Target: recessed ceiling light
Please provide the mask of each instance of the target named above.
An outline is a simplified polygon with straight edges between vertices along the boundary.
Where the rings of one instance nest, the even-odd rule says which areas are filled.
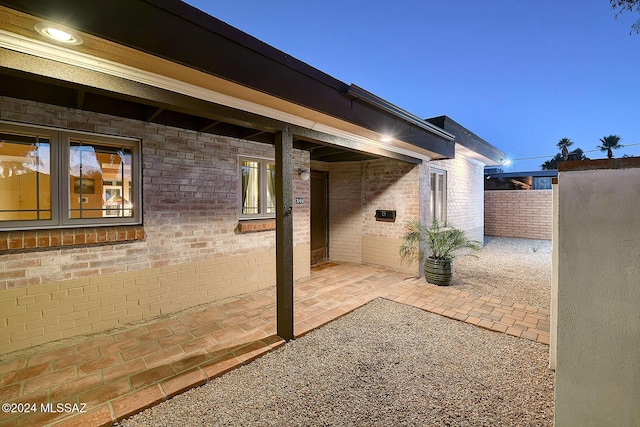
[[[83,39],[73,31],[61,26],[55,24],[45,23],[39,23],[35,25],[35,30],[42,35],[47,38],[64,44],[73,45],[79,45],[83,43]]]
[[[382,135],[379,139],[379,141],[385,143],[393,141],[393,137],[392,137],[388,135]]]

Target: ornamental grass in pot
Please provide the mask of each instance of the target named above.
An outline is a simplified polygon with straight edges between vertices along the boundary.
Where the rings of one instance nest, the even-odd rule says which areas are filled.
[[[450,285],[453,274],[453,260],[455,256],[454,252],[464,249],[478,250],[482,247],[479,241],[469,239],[465,231],[451,227],[445,227],[438,221],[434,219],[429,227],[414,218],[407,222],[400,249],[400,256],[402,261],[411,263],[415,261],[420,261],[424,253],[424,272],[427,282],[442,286]]]

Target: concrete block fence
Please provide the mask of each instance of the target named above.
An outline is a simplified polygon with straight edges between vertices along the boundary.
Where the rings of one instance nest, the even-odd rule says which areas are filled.
[[[485,235],[489,236],[551,240],[552,236],[552,190],[533,190],[529,191],[519,190],[493,190],[484,192],[485,198],[484,208],[485,226]]]

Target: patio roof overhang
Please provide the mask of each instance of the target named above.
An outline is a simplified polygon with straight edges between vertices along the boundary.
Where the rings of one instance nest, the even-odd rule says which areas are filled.
[[[312,160],[329,161],[363,160],[384,156],[417,163],[427,160],[454,157],[453,135],[353,85],[348,85],[182,2],[173,0],[59,0],[55,2],[36,2],[24,0],[0,0],[0,71],[1,75],[0,94],[94,111],[273,144],[276,132],[288,125],[293,131],[294,147],[310,151]],[[65,47],[47,41],[34,31],[34,26],[43,21],[58,23],[77,31],[85,41],[82,45]]]
[[[292,163],[293,147],[309,150],[311,160],[340,161],[388,157],[414,163],[455,156],[455,144],[453,135],[355,86],[346,84],[180,1],[174,0],[61,0],[53,1],[0,0],[0,95],[26,99],[266,143],[275,144],[276,170],[276,284],[277,334],[288,341],[293,338],[293,278]],[[82,38],[83,44],[66,46],[48,40],[34,29],[45,21],[63,25]]]

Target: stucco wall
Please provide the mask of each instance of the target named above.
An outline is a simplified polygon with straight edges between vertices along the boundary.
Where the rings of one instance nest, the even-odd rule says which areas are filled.
[[[555,408],[556,426],[640,426],[640,261],[640,168],[630,169],[586,170],[560,172],[558,180],[558,226],[557,245],[558,256],[557,271],[557,351]]]
[[[240,294],[275,286],[275,230],[238,233],[238,155],[274,158],[273,146],[53,106],[3,97],[0,101],[0,119],[141,139],[143,160],[144,240],[124,243],[20,251],[0,254],[0,349],[7,352],[81,334],[98,332]],[[294,224],[294,278],[309,276],[310,232],[309,182],[300,180],[298,167],[309,167],[309,152],[294,150],[292,174],[295,196],[302,196],[307,203],[293,206]]]
[[[552,191],[546,190],[489,190],[484,192],[485,199],[484,204],[485,234],[489,236],[552,240]]]
[[[559,216],[559,194],[557,182],[553,182],[552,187],[553,206],[552,229],[552,264],[551,287],[550,314],[550,338],[549,361],[549,368],[555,371],[557,359],[557,335],[558,313],[558,256]]]

